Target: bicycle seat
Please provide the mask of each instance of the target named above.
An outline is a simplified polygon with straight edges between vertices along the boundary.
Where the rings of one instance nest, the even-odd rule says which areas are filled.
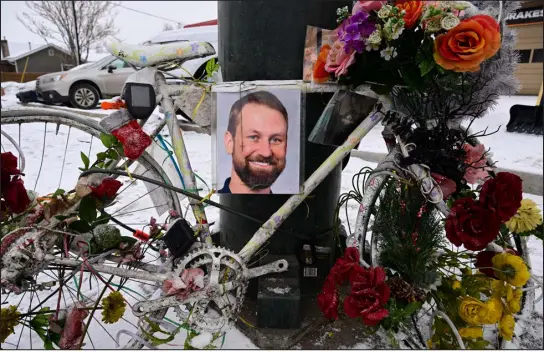
[[[174,61],[181,63],[193,59],[214,55],[216,52],[212,45],[207,42],[179,42],[166,44],[150,45],[134,45],[117,42],[112,42],[106,45],[109,53],[126,61],[138,67],[156,66]]]

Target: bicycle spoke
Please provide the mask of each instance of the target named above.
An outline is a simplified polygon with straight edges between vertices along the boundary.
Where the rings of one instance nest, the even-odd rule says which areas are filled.
[[[44,132],[44,139],[42,149],[42,155],[38,173],[36,181],[33,190],[35,191],[39,180],[43,164],[43,158],[44,160],[46,142],[47,128],[47,122],[45,123]]]
[[[62,165],[61,170],[61,174],[59,179],[59,183],[57,188],[61,188],[62,177],[63,175],[65,163],[67,150],[68,150],[68,144],[70,136],[71,128],[71,126],[70,126],[68,131],[68,135],[66,141],[65,149],[64,152]]]

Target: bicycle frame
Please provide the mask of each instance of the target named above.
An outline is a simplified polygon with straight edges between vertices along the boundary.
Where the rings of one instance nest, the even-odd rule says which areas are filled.
[[[312,192],[326,177],[351,151],[366,135],[373,128],[385,117],[385,112],[378,110],[373,111],[349,136],[344,143],[335,150],[313,174],[303,183],[301,193],[291,196],[258,230],[238,254],[246,264],[259,249],[275,232],[287,218]],[[159,71],[156,79],[159,91],[162,96],[161,102],[164,109],[165,120],[170,132],[175,156],[180,169],[184,184],[196,192],[195,177],[193,173],[181,131],[177,124],[174,108],[170,95],[177,89],[167,85],[163,73]],[[212,245],[206,216],[203,205],[197,201],[191,200],[191,206],[199,227],[201,241],[208,245]]]

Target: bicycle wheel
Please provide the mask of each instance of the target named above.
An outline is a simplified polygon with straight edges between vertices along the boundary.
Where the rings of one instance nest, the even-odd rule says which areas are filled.
[[[49,306],[51,315],[70,308],[82,300],[87,308],[100,305],[106,288],[121,291],[129,306],[147,299],[153,294],[160,294],[160,283],[92,272],[93,266],[100,265],[117,268],[126,273],[146,273],[158,270],[163,265],[159,253],[146,243],[142,243],[140,254],[145,257],[124,263],[107,257],[97,260],[97,256],[86,258],[90,266],[61,264],[49,265],[32,277],[33,283],[18,296],[11,292],[2,295],[2,309],[14,304],[25,317],[7,339],[5,345],[17,348],[43,348],[43,339],[35,330],[28,328],[38,309]],[[28,109],[2,110],[1,120],[2,132],[12,136],[15,146],[6,138],[2,138],[2,152],[10,151],[17,156],[21,150],[25,158],[18,157],[21,163],[24,159],[25,175],[23,179],[27,189],[34,190],[41,195],[50,194],[61,188],[67,190],[73,189],[79,177],[81,163],[80,152],[89,155],[89,159],[106,149],[99,140],[103,130],[96,121],[69,112],[27,108]],[[125,237],[134,235],[127,228],[143,230],[150,222],[150,217],[154,217],[158,223],[165,222],[169,209],[181,213],[179,198],[175,192],[119,175],[116,179],[124,183],[117,193],[117,199],[107,209],[109,214],[118,221],[114,224]],[[106,328],[99,318],[92,314],[86,319],[87,330],[82,340],[87,348],[111,348],[117,346],[117,342],[130,348],[141,348],[149,337],[139,329],[139,319],[132,315],[128,306],[124,316],[110,328]],[[151,156],[146,153],[129,166],[130,171],[171,185],[166,174]],[[75,261],[78,255],[70,250],[68,254],[62,248],[54,247],[51,252],[56,258]],[[152,319],[162,321],[166,310],[148,315]],[[118,339],[115,331],[132,331]],[[21,341],[24,335],[27,342]]]
[[[394,159],[395,149],[383,161],[379,163],[376,169],[377,171],[369,176],[364,186],[364,192],[359,210],[357,216],[354,233],[348,238],[348,246],[357,246],[359,250],[361,258],[365,263],[371,266],[379,266],[379,249],[378,236],[373,233],[372,224],[376,218],[380,200],[386,186],[394,177],[400,176],[406,178],[407,176],[402,174],[402,170],[394,167],[389,163]],[[521,309],[518,315],[520,317],[529,317],[534,309],[535,293],[535,287],[533,282],[529,280],[523,289],[524,289],[521,301]],[[417,326],[426,324],[421,322],[427,320],[432,316],[428,313],[433,310],[425,306],[420,310],[427,310],[422,314],[416,313],[413,318],[414,331],[410,342],[415,343],[419,340],[421,345],[420,348],[425,348],[425,340],[422,339],[422,335]],[[527,246],[527,238],[514,234],[509,240],[509,245],[517,251],[527,265],[531,268],[531,263],[529,253]],[[497,347],[504,348],[509,347],[509,342],[503,339]],[[513,343],[519,345],[519,337],[514,337]],[[487,163],[491,164],[490,159]]]

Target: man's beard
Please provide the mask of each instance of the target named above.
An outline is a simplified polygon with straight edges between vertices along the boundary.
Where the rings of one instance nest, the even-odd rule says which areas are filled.
[[[276,180],[284,169],[285,167],[285,163],[280,163],[278,159],[273,157],[266,157],[258,156],[244,159],[240,162],[233,156],[233,166],[235,171],[245,185],[254,190],[259,190],[269,188]],[[271,171],[263,170],[255,170],[251,169],[249,163],[250,161],[268,163],[273,167]]]

